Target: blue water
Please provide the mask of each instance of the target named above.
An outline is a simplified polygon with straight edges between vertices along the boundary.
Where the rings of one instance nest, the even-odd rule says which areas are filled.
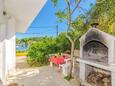
[[[27,51],[28,47],[28,46],[24,44],[21,44],[16,46],[16,50],[21,51]]]

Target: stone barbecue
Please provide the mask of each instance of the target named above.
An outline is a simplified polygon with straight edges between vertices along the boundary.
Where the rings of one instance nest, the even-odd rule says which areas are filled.
[[[115,37],[110,35],[106,33],[101,31],[95,27],[94,27],[90,29],[89,30],[89,31],[80,38],[80,58],[76,60],[80,63],[80,75],[81,83],[85,85],[83,86],[115,86]]]

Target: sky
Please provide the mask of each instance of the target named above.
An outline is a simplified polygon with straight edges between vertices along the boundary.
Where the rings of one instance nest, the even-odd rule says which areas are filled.
[[[55,14],[57,10],[60,10],[58,9],[62,10],[66,7],[67,7],[65,3],[64,4],[64,0],[59,0],[59,2],[57,6],[57,8],[53,6],[53,2],[52,4],[51,0],[47,0],[46,4],[44,6],[41,10],[40,12],[32,23],[29,27],[25,33],[16,33],[16,37],[20,39],[22,38],[35,37],[51,36],[57,36],[57,30],[58,32],[58,34],[62,32],[65,32],[67,27],[66,23],[65,21],[61,23],[57,23],[57,18]],[[90,8],[90,3],[91,3],[95,4],[95,0],[83,0],[83,2],[81,2],[81,7],[82,5],[84,9],[89,10]],[[73,19],[81,13],[83,12],[75,12],[73,15]],[[56,27],[58,24],[58,29]]]

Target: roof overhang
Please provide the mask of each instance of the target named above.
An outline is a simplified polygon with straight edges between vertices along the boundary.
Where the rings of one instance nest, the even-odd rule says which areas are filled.
[[[46,2],[48,0],[5,0],[5,9],[8,14],[9,15],[14,17],[16,21],[16,32],[23,32],[27,30],[27,29],[33,21],[40,11]]]

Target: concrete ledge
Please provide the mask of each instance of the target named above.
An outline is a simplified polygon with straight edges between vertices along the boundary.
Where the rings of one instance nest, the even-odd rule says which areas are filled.
[[[96,62],[88,61],[81,59],[76,59],[77,62],[80,62],[90,65],[100,68],[105,69],[103,70],[108,70],[112,72],[115,72],[115,65],[105,65],[99,64]]]

